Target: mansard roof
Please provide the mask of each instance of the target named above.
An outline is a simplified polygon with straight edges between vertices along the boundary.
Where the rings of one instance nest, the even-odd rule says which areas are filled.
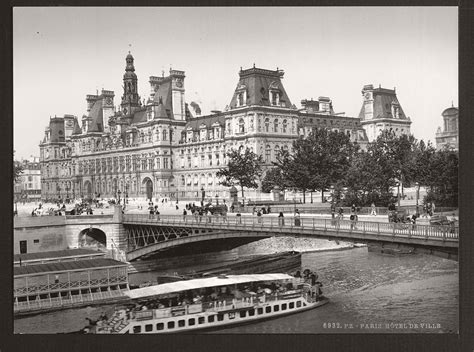
[[[380,88],[381,87],[372,90],[374,103],[373,104],[373,118],[376,119],[388,118],[393,119],[396,117],[392,115],[392,104],[398,105],[399,109],[399,120],[410,120],[405,114],[397,98],[395,90]],[[365,107],[364,103],[359,114],[359,118],[364,121],[365,113],[364,115]]]
[[[103,112],[102,99],[97,99],[94,103],[89,113],[89,117],[92,119],[90,127],[88,131],[89,132],[102,132],[104,131],[103,126],[104,126],[103,117]]]
[[[214,124],[216,123],[223,127],[225,126],[225,115],[221,114],[216,114],[212,115],[204,116],[194,119],[188,120],[187,124],[186,125],[186,130],[187,130],[191,129],[196,131],[200,129],[202,126],[200,125],[205,125],[207,129],[211,129]]]
[[[73,135],[78,135],[82,134],[82,130],[80,126],[79,125],[77,118],[74,118],[74,128],[72,134]]]
[[[166,77],[159,82],[157,91],[155,91],[153,102],[157,104],[162,104],[165,111],[165,115],[159,117],[168,117],[166,110],[170,111],[171,115],[170,117],[173,118],[172,100],[171,77]],[[160,111],[162,110],[160,107]]]
[[[230,103],[230,109],[233,109],[237,107],[237,97],[239,92],[243,90],[247,91],[247,99],[246,106],[250,105],[271,106],[271,102],[269,98],[269,89],[273,89],[279,91],[280,95],[280,107],[291,108],[292,105],[281,81],[284,74],[283,70],[278,70],[274,71],[252,67],[254,68],[239,71],[239,81]]]

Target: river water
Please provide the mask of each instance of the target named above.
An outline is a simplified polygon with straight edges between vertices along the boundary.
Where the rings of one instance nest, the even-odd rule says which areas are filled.
[[[458,262],[424,254],[397,256],[368,252],[367,247],[338,251],[302,253],[302,269],[309,268],[318,273],[320,281],[324,284],[323,292],[331,300],[327,305],[308,311],[275,319],[213,331],[212,333],[245,333],[249,334],[272,333],[444,333],[458,332]],[[103,310],[109,314],[113,309],[113,305],[98,307],[85,307],[14,319],[14,333],[51,333],[77,331],[86,325],[85,317],[97,318]]]

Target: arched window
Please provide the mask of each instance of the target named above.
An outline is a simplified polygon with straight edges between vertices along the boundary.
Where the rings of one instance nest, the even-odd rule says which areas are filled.
[[[280,149],[280,148],[277,144],[274,148],[274,155],[275,159],[276,159],[279,153]]]
[[[278,132],[278,123],[279,123],[277,118],[276,120],[275,118],[274,123],[274,132]]]
[[[165,129],[163,129],[163,135],[162,133],[163,137],[163,141],[166,141],[167,139],[167,130]]]
[[[244,133],[245,131],[245,123],[243,118],[240,118],[239,121],[239,133]]]
[[[185,176],[183,175],[181,175],[181,186],[185,186]]]
[[[265,132],[269,132],[269,120],[267,117],[264,122],[265,128]]]
[[[286,133],[287,131],[287,120],[285,120],[287,119],[283,120],[282,126],[283,130],[283,133]]]
[[[265,151],[265,162],[269,163],[271,158],[271,149],[270,145],[267,145]]]

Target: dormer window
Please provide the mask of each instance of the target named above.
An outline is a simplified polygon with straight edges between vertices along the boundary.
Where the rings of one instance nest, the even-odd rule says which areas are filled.
[[[236,91],[237,97],[237,107],[240,107],[246,105],[247,97],[247,95],[246,86],[242,84],[237,87],[237,93]]]
[[[271,94],[271,101],[272,105],[278,105],[279,103],[279,96],[278,92],[274,91],[272,91]]]
[[[242,106],[244,104],[243,101],[243,93],[244,92],[238,94],[238,106]]]
[[[275,133],[278,132],[278,123],[279,125],[278,119],[275,119],[274,122],[274,131]]]

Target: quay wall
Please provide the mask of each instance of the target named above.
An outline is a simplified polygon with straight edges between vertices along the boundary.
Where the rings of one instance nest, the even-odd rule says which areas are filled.
[[[103,231],[106,236],[106,248],[109,250],[117,249],[124,250],[126,247],[126,231],[121,222],[121,210],[117,209],[113,216],[55,216],[33,217],[22,218],[18,217],[14,219],[14,254],[20,254],[20,241],[26,241],[26,253],[33,253],[68,249],[79,248],[80,244],[80,233],[86,233],[91,229]]]

